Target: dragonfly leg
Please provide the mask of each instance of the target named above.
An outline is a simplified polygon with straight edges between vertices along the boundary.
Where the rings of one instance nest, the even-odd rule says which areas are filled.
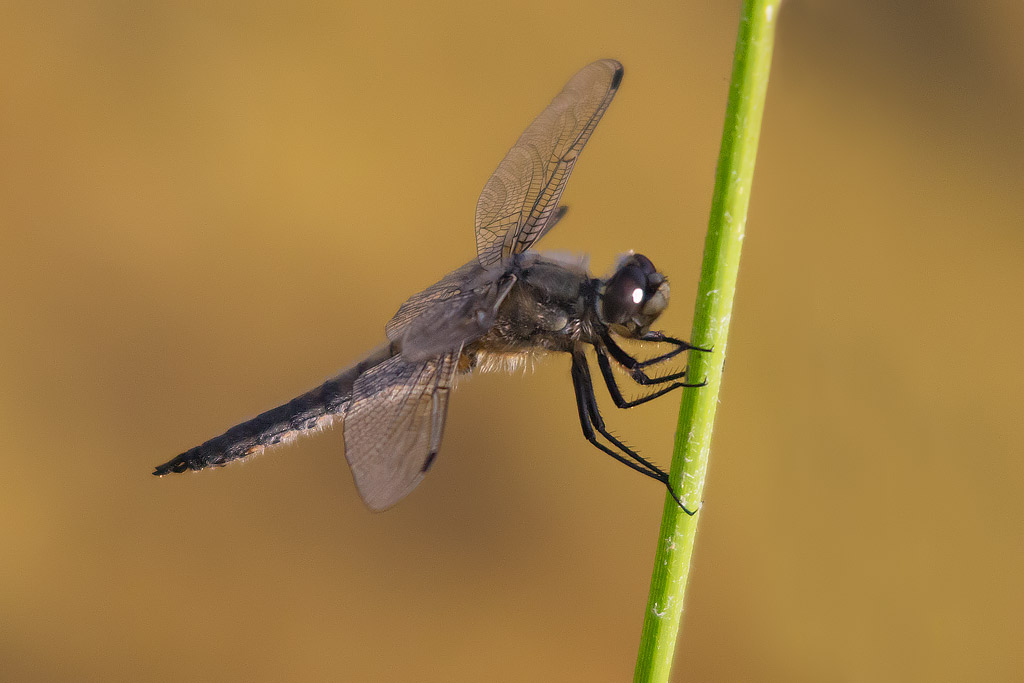
[[[710,352],[712,349],[694,346],[687,341],[668,336],[659,331],[649,331],[638,338],[639,341],[645,341],[657,343],[668,343],[677,347],[667,353],[642,361],[635,360],[637,367],[643,368],[658,364],[675,357],[685,351],[692,350],[704,352]]]
[[[644,362],[645,366],[653,363],[658,362],[666,357],[671,357],[685,350],[692,350],[709,353],[713,351],[713,348],[704,348],[693,345],[687,341],[668,336],[659,331],[649,331],[639,337],[639,341],[647,341],[661,343],[669,343],[677,346],[677,348],[665,356],[652,359]]]
[[[686,370],[655,378],[649,377],[643,370],[645,365],[631,356],[615,343],[611,336],[606,334],[602,338],[604,346],[613,359],[629,371],[631,378],[640,385],[648,386],[672,382],[686,377]],[[695,383],[687,383],[677,382],[678,386],[689,387],[703,387],[707,382]]]
[[[609,433],[598,408],[592,379],[585,355],[581,353],[573,353],[572,376],[580,420],[584,435],[591,444],[620,462],[637,471],[662,483],[679,506],[689,515],[696,514],[683,504],[670,483],[668,473],[641,456]],[[617,452],[599,441],[594,429],[621,451]]]
[[[648,395],[632,400],[625,399],[619,387],[606,352],[603,348],[597,347],[598,364],[612,400],[617,407],[623,409],[634,407],[655,399],[677,389],[688,385],[680,382],[675,382]],[[676,376],[686,376],[684,372]]]

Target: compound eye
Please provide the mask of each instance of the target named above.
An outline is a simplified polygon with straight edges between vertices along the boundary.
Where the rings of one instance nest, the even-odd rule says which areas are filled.
[[[606,322],[610,324],[624,324],[639,313],[648,294],[647,289],[648,285],[647,278],[642,269],[632,264],[628,264],[619,270],[608,282],[602,300],[602,311]]]

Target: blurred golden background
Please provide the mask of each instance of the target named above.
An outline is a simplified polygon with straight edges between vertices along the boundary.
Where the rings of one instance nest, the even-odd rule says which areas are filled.
[[[161,479],[149,476],[152,466],[321,382],[383,339],[383,325],[405,298],[471,257],[476,196],[509,145],[577,69],[599,57],[616,57],[627,67],[623,85],[563,196],[572,212],[541,247],[589,252],[600,274],[626,249],[642,251],[672,277],[674,298],[662,328],[688,337],[740,3],[137,3],[112,1],[0,5],[0,459],[0,679],[14,681],[158,680],[624,681],[632,675],[664,491],[590,447],[579,432],[566,358],[552,357],[525,378],[483,374],[462,382],[452,401],[443,452],[427,481],[397,508],[376,516],[364,508],[351,484],[339,433],[322,434],[222,471]],[[983,3],[789,0],[781,16],[706,500],[675,672],[678,681],[1020,681],[1024,554],[1021,363],[1024,205],[1024,7],[1016,0]],[[678,397],[623,413],[601,397],[612,429],[658,462],[668,461]]]

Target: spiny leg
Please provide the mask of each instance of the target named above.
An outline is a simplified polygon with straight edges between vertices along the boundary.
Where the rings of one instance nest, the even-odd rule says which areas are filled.
[[[638,361],[639,367],[646,367],[663,362],[675,357],[683,352],[691,349],[704,351],[705,350],[693,346],[685,341],[666,336],[662,333],[658,332],[649,332],[639,338],[640,341],[647,341],[659,343],[667,343],[674,344],[676,348],[664,354],[642,361]]]
[[[617,383],[606,350],[600,347],[596,347],[598,364],[610,395],[617,408],[624,409],[634,407],[655,399],[677,389],[688,385],[679,382],[675,382],[669,386],[637,399],[629,400],[625,399]],[[685,372],[679,374],[685,377]]]
[[[644,365],[619,347],[609,334],[605,334],[602,338],[605,347],[610,355],[629,372],[632,379],[639,384],[647,386],[662,384],[686,377],[686,371],[679,372],[656,378],[650,378],[643,370]],[[676,383],[680,386],[687,387],[703,387],[707,382],[700,383]]]
[[[668,473],[661,469],[632,450],[608,432],[598,408],[591,375],[587,364],[586,357],[582,352],[572,353],[572,376],[581,426],[585,436],[590,443],[625,465],[662,483],[676,502],[685,513],[691,516],[696,512],[690,510],[683,504],[670,483]],[[598,441],[594,429],[620,449],[622,454],[615,451]],[[626,459],[623,454],[633,460]]]
[[[662,343],[668,343],[676,345],[678,348],[670,353],[674,355],[686,350],[692,350],[709,353],[713,351],[713,348],[705,348],[696,346],[684,340],[668,336],[659,331],[649,331],[637,338],[641,341],[646,341]],[[660,362],[657,358],[644,362],[645,366],[654,362]]]
[[[659,343],[675,344],[676,348],[664,354],[642,361],[636,361],[638,367],[643,368],[669,360],[675,357],[685,351],[692,350],[704,352],[711,352],[712,349],[695,346],[686,341],[665,335],[664,333],[657,331],[649,331],[638,337],[638,340]]]
[[[601,450],[631,468],[659,481],[663,482],[667,476],[664,471],[642,458],[638,458],[638,463],[627,459],[622,455],[612,450],[597,440],[592,417],[595,411],[592,384],[588,387],[587,380],[588,372],[585,365],[578,365],[574,356],[572,370],[572,377],[581,426],[588,441]]]

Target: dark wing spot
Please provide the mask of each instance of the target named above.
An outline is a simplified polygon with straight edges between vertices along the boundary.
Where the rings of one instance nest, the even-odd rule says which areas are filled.
[[[431,467],[437,455],[437,451],[432,451],[427,457],[421,469],[421,473],[426,473]]]
[[[614,89],[618,87],[621,81],[624,74],[624,68],[620,65],[613,76],[611,85],[611,89]]]

